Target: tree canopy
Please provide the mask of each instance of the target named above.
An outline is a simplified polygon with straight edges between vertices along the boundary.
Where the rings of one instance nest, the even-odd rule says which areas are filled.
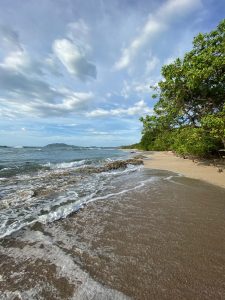
[[[156,89],[158,100],[154,108],[154,115],[140,118],[143,123],[143,134],[140,146],[146,149],[161,150],[166,150],[171,149],[183,153],[187,153],[199,155],[206,155],[222,146],[222,142],[225,148],[225,20],[222,20],[215,30],[205,34],[201,33],[196,36],[193,41],[193,49],[185,54],[183,58],[177,58],[173,63],[162,66],[162,79],[158,84]]]

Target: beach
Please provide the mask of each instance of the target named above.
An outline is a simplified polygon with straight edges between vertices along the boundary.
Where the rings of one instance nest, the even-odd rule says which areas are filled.
[[[202,162],[195,159],[193,160],[189,159],[185,159],[177,156],[170,151],[144,151],[144,155],[150,159],[146,161],[145,159],[144,164],[146,168],[150,168],[162,170],[167,170],[173,172],[178,173],[191,178],[202,180],[209,183],[225,188],[225,170],[218,172],[218,167]]]
[[[144,161],[145,165],[132,165],[130,158],[138,153],[123,152],[116,149],[78,149],[66,147],[60,148],[61,158],[46,165],[45,160],[52,158],[52,153],[59,153],[59,146],[53,149],[45,148],[39,151],[32,149],[7,149],[9,158],[16,151],[18,160],[21,153],[20,173],[8,163],[8,169],[2,169],[1,188],[1,206],[0,215],[2,222],[0,244],[0,298],[6,300],[22,299],[26,300],[37,299],[43,300],[50,299],[100,300],[129,299],[143,300],[154,299],[165,300],[196,299],[225,299],[225,238],[224,233],[225,189],[212,184],[184,176],[175,170],[165,170],[165,166],[159,166],[160,156],[170,157],[171,153],[141,153],[148,156]],[[36,163],[39,158],[38,172],[36,164],[27,164],[27,157]],[[117,163],[118,169],[113,168]]]

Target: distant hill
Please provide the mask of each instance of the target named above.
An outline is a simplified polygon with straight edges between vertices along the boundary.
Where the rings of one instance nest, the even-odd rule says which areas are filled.
[[[49,144],[43,147],[46,148],[64,148],[68,147],[72,148],[70,147],[75,148],[83,148],[79,146],[70,145],[63,143],[51,143],[53,144]]]

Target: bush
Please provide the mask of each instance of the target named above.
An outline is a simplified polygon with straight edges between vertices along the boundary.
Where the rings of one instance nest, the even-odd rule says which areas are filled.
[[[172,150],[172,146],[174,142],[174,131],[164,131],[166,132],[162,133],[159,135],[157,137],[154,141],[154,144],[152,146],[152,150],[159,151],[163,151]]]
[[[201,128],[197,128],[187,127],[186,128],[178,129],[176,135],[174,139],[174,142],[171,148],[176,152],[179,154],[184,155],[188,155],[188,154],[196,156],[206,157],[214,153],[221,147],[221,143],[219,139],[211,136],[205,131]]]
[[[152,150],[152,149],[154,145],[154,141],[155,137],[151,134],[153,133],[147,132],[145,132],[142,137],[141,139],[140,146],[142,150]]]

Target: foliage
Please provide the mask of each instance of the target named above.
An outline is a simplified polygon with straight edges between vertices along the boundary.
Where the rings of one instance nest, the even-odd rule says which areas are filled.
[[[140,144],[141,143],[135,143],[137,144],[128,145],[124,145],[119,147],[119,148],[124,149],[140,149],[141,151],[142,148]]]
[[[190,52],[186,53],[183,59],[178,58],[172,63],[162,67],[162,73],[163,79],[158,84],[158,101],[154,108],[154,115],[140,118],[143,124],[143,134],[140,145],[143,149],[154,150],[167,150],[172,149],[181,154],[192,154],[200,156],[207,155],[222,146],[219,139],[225,144],[225,48],[225,20],[223,20],[214,31],[204,34],[200,33],[193,41],[193,48]]]
[[[186,128],[179,129],[174,140],[174,142],[171,147],[171,148],[179,154],[184,156],[190,154],[196,156],[203,156],[201,157],[207,156],[214,153],[221,145],[220,140],[205,133],[203,129],[201,128],[186,127]]]
[[[202,120],[202,126],[205,130],[205,131],[209,132],[210,135],[221,139],[225,149],[225,105],[224,108],[222,112],[216,114],[212,114],[205,116]]]

